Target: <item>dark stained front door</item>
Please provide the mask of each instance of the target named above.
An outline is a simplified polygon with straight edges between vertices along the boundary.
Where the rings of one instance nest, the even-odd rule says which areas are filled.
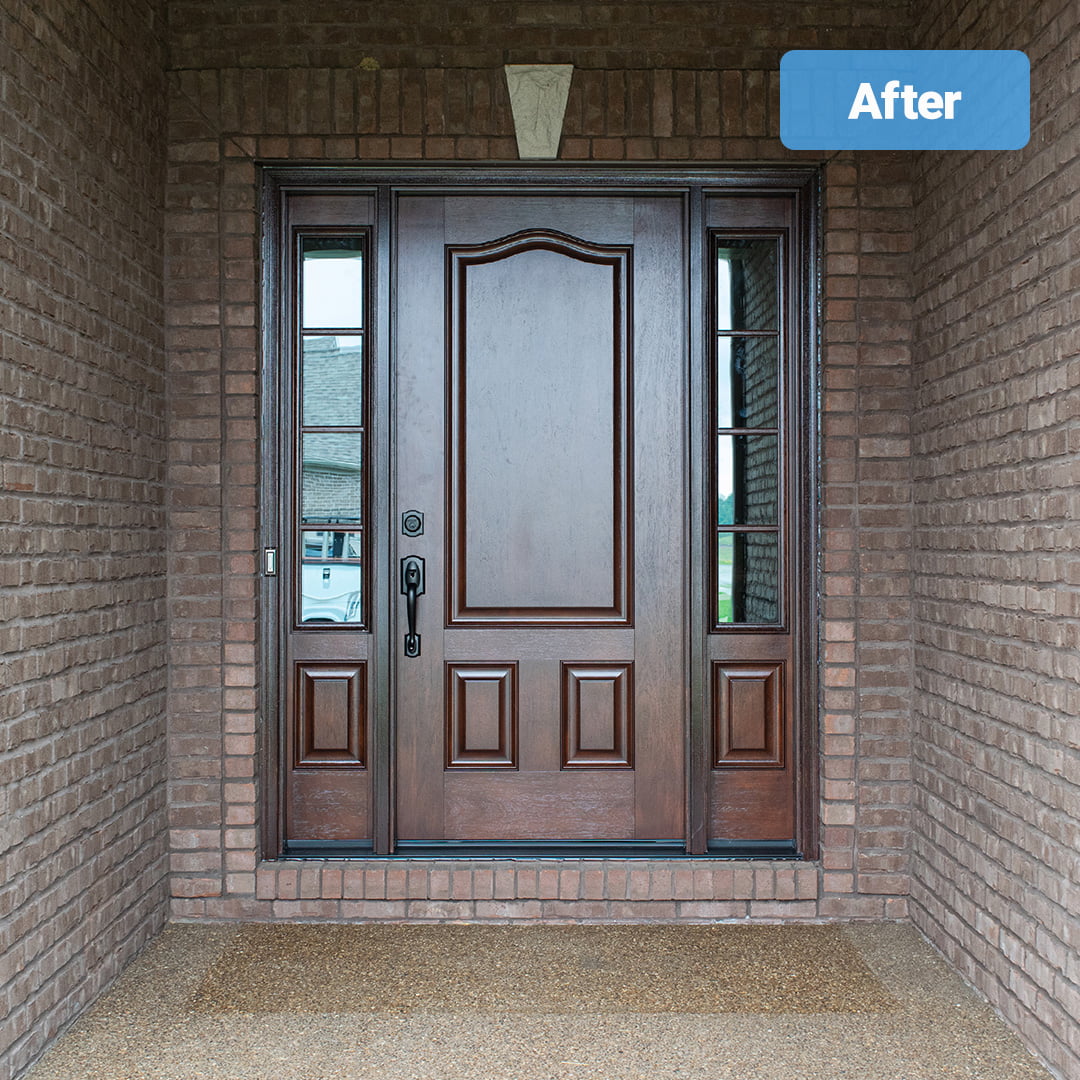
[[[397,534],[397,563],[406,589],[404,561],[424,571],[414,606],[418,643],[406,644],[409,600],[399,593],[395,637],[395,832],[399,848],[471,842],[493,851],[499,844],[669,841],[681,847],[686,834],[687,688],[686,649],[686,323],[683,200],[676,195],[401,194],[397,204],[394,320],[396,524],[411,510],[423,515],[422,535]]]

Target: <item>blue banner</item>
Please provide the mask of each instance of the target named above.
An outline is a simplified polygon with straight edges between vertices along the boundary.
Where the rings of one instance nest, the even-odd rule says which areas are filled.
[[[795,50],[782,55],[780,70],[780,130],[782,143],[790,149],[823,151],[891,149],[948,150],[1006,150],[1023,148],[1030,138],[1030,65],[1025,53],[1011,50]]]

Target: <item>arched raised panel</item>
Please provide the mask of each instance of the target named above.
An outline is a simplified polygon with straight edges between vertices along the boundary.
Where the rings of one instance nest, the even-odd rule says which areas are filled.
[[[447,321],[451,330],[448,360],[448,624],[631,624],[632,513],[629,302],[630,246],[595,245],[551,231],[527,231],[483,245],[453,246],[448,249]]]

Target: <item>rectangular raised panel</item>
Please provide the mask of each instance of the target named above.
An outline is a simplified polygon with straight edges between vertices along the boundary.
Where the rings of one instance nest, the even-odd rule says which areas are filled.
[[[365,767],[365,664],[353,664],[305,662],[297,665],[296,676],[297,695],[296,716],[295,763],[297,767]]]
[[[589,244],[558,233],[532,230],[484,245],[449,249],[451,339],[448,413],[450,536],[448,566],[451,607],[448,624],[523,624],[628,623],[630,618],[631,425],[628,290],[630,248]]]
[[[713,768],[733,766],[784,767],[783,697],[783,663],[739,663],[717,662],[713,664]]]
[[[632,663],[562,663],[562,723],[563,769],[589,768],[628,769],[633,767],[633,708]]]
[[[447,664],[446,687],[446,768],[517,769],[517,717],[516,664]]]

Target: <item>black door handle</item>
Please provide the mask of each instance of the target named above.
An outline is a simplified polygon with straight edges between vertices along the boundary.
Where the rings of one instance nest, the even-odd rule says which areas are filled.
[[[407,631],[404,644],[404,655],[410,658],[419,657],[421,648],[420,636],[416,631],[418,597],[425,592],[425,565],[423,559],[415,556],[406,556],[401,563],[401,591],[406,597]]]

